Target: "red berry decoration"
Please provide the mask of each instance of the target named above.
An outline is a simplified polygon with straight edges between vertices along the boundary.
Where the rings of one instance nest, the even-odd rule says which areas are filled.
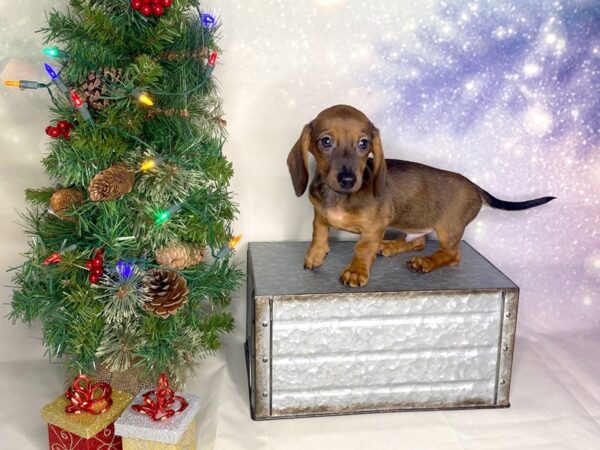
[[[46,128],[46,133],[53,138],[58,138],[62,134],[60,130],[56,127],[52,127],[50,126]]]
[[[91,259],[91,264],[92,268],[101,268],[103,265],[103,260],[102,258],[94,257],[95,258]]]
[[[57,122],[56,126],[48,126],[45,130],[46,134],[50,136],[55,139],[61,136],[65,137],[65,139],[70,140],[70,130],[74,128],[73,124],[63,120]]]
[[[90,274],[88,278],[91,284],[97,284],[104,272],[103,266],[104,262],[103,255],[104,257],[104,249],[98,249],[95,254],[94,257],[86,261],[85,265],[88,270],[90,270]]]
[[[172,0],[131,0],[130,4],[131,8],[138,11],[145,16],[149,16],[153,15],[157,16],[161,16],[165,13],[165,8],[168,8],[172,6]]]

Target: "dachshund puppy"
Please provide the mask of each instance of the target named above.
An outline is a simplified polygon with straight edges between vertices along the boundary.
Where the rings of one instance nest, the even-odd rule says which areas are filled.
[[[340,279],[343,284],[354,287],[368,284],[371,266],[378,253],[388,257],[400,252],[422,250],[425,246],[425,234],[435,231],[439,240],[439,249],[430,256],[414,256],[407,264],[412,271],[423,273],[430,272],[439,267],[460,264],[460,242],[465,228],[476,216],[484,203],[494,208],[506,210],[522,210],[547,203],[555,197],[545,197],[522,202],[508,202],[496,198],[461,175],[412,162],[384,158],[379,131],[362,112],[348,105],[337,105],[324,110],[311,122],[304,127],[298,140],[289,154],[287,161],[296,195],[302,196],[308,184],[308,152],[316,159],[316,170],[309,191],[314,210],[312,242],[306,254],[304,265],[305,269],[315,269],[322,265],[329,250],[328,233],[330,227],[360,234],[352,260],[342,273]],[[407,234],[407,238],[395,240],[382,240],[387,227],[397,228]]]

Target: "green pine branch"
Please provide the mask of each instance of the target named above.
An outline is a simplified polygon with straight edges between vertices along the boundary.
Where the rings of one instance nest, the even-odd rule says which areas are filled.
[[[152,376],[166,370],[178,383],[184,380],[200,359],[218,348],[220,336],[234,329],[233,319],[227,310],[232,294],[241,281],[242,272],[232,264],[230,254],[216,258],[232,236],[231,223],[238,211],[228,187],[234,170],[221,151],[227,134],[220,124],[222,112],[218,88],[205,63],[209,51],[218,50],[219,27],[205,28],[199,19],[198,0],[175,0],[162,17],[145,17],[130,8],[129,0],[71,0],[68,10],[48,12],[48,25],[41,30],[47,43],[59,46],[65,55],[51,63],[67,87],[85,99],[83,83],[93,75],[103,87],[101,98],[109,103],[104,109],[89,109],[94,123],[85,122],[62,92],[53,91],[52,123],[65,120],[75,125],[68,140],[62,137],[50,141],[42,164],[56,185],[47,188],[27,191],[26,196],[32,207],[22,214],[25,231],[32,239],[22,265],[13,270],[14,291],[9,318],[29,323],[37,319],[42,322],[44,344],[50,357],[64,357],[71,370],[90,372],[102,364],[117,372],[139,364]],[[144,272],[156,266],[155,251],[178,242],[208,247],[204,262],[180,271],[189,288],[188,302],[167,320],[152,314],[142,306],[148,300]],[[66,186],[86,193],[91,181],[101,171],[122,162],[136,174],[132,191],[115,200],[93,202],[88,197],[57,215],[47,211],[51,195]],[[89,261],[101,247],[104,251],[104,274],[96,286],[89,282]],[[131,279],[120,273],[117,266],[124,261],[135,266]],[[157,214],[177,205],[177,209],[165,223],[157,223]],[[144,92],[155,102],[151,108],[138,103],[138,92]],[[140,167],[148,158],[155,158],[156,167],[143,172]],[[60,260],[46,264],[44,260],[60,252]]]

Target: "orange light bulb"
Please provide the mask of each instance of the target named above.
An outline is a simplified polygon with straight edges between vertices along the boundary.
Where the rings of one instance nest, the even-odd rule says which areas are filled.
[[[233,237],[229,242],[229,248],[234,249],[242,239],[242,235],[240,235]]]

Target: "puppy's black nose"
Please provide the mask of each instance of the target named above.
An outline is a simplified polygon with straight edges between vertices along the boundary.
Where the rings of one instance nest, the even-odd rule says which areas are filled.
[[[343,170],[343,171],[338,174],[337,179],[339,184],[342,189],[350,189],[355,185],[356,181],[356,176],[350,171]]]

